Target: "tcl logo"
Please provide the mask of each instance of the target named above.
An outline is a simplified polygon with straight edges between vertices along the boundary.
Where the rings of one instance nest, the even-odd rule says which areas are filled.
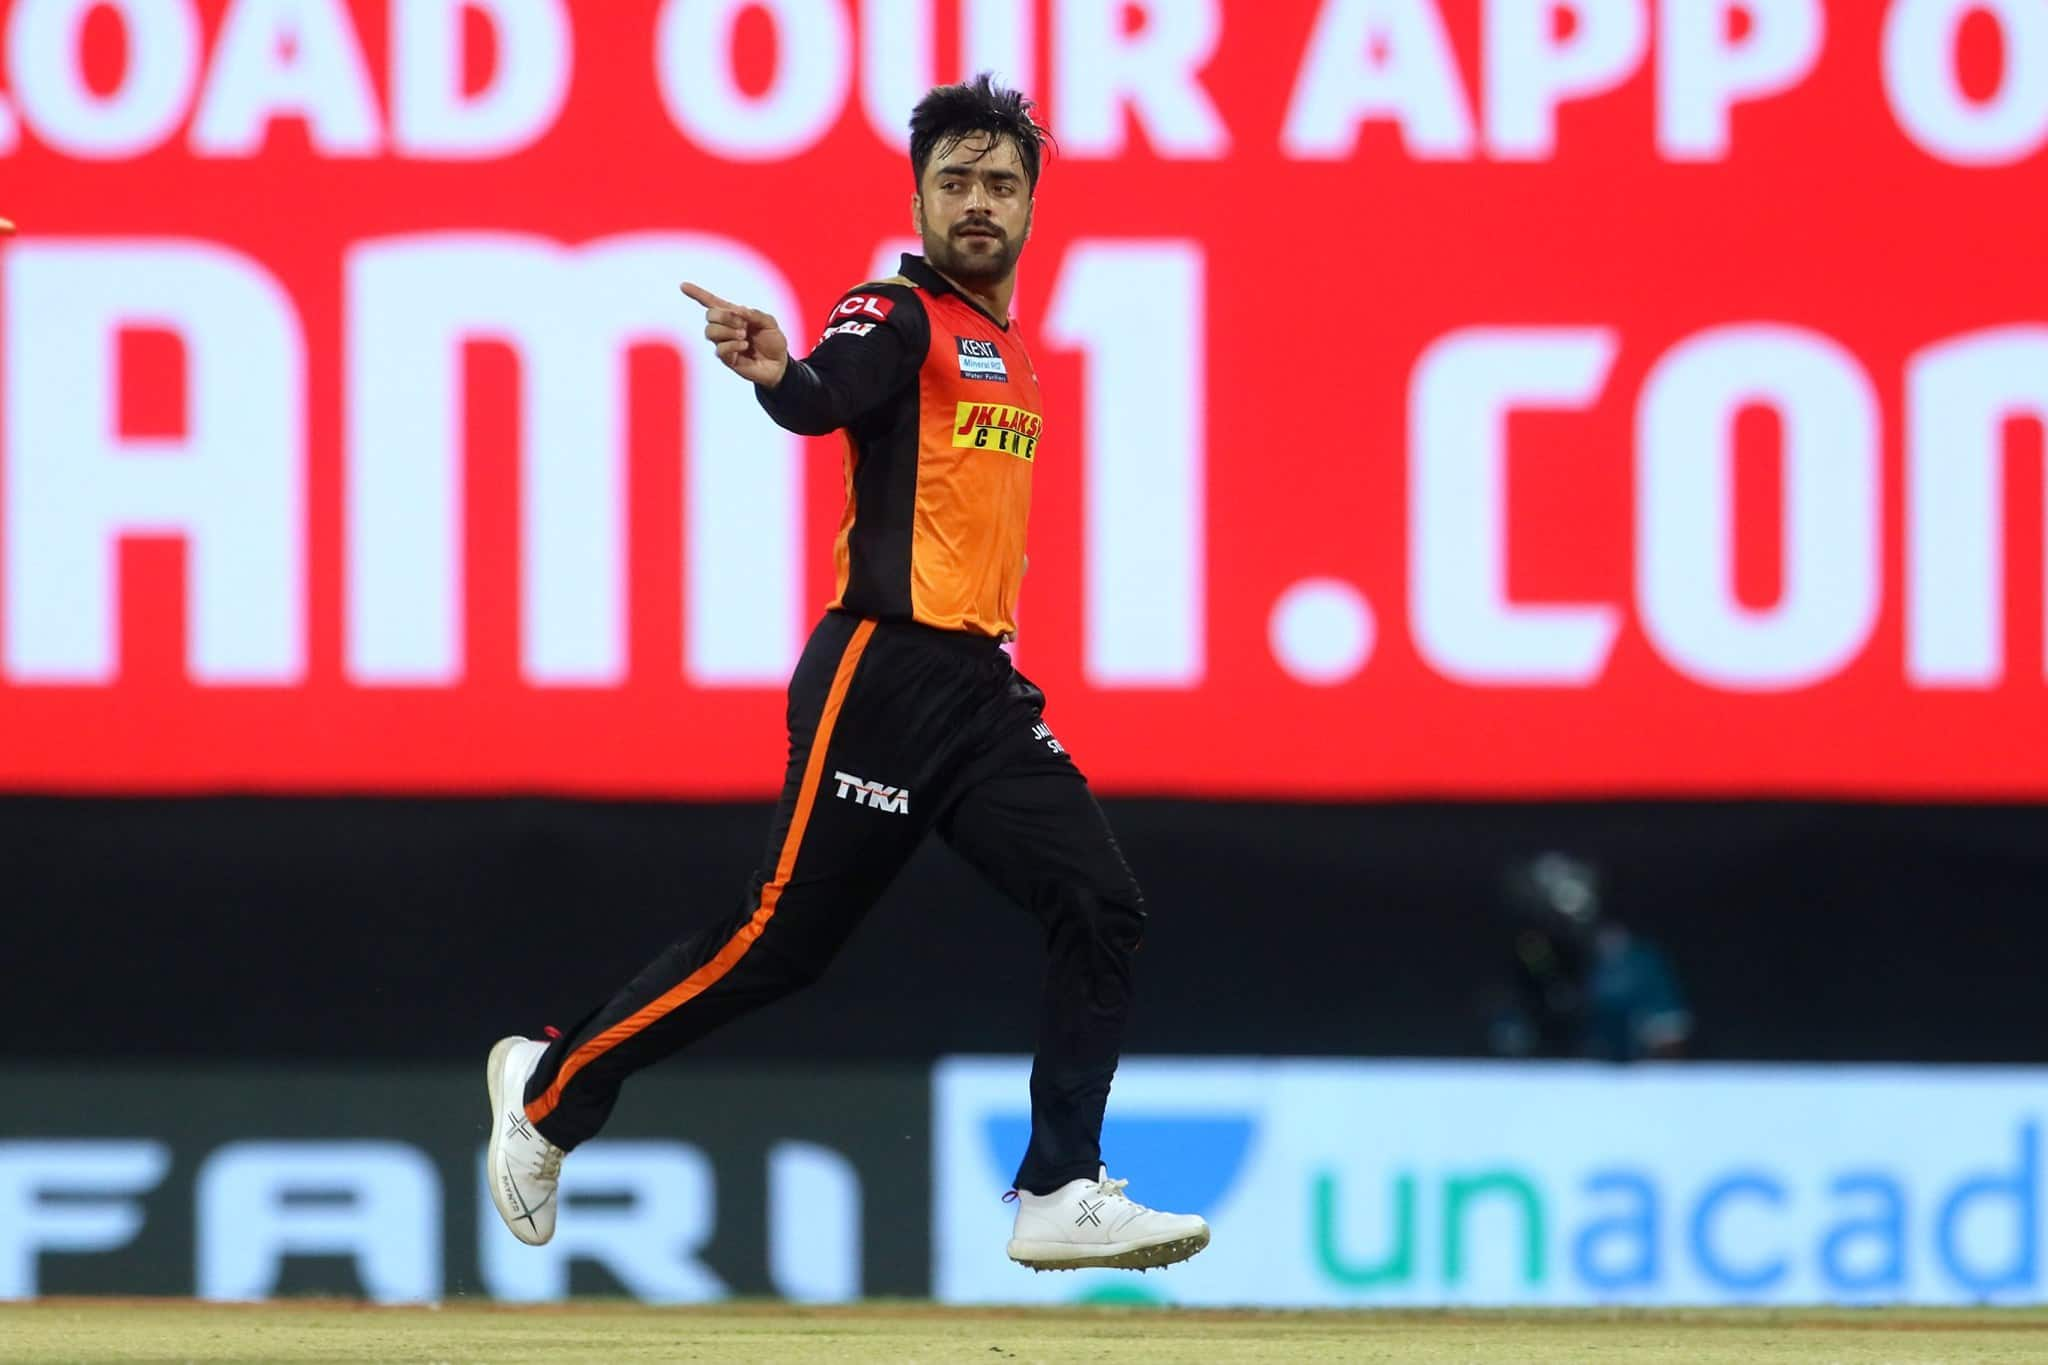
[[[893,307],[893,301],[880,296],[866,295],[853,295],[842,301],[835,310],[834,316],[852,316],[863,315],[884,321]]]

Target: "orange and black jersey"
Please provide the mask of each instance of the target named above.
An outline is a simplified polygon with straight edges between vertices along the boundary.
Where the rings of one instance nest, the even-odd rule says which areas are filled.
[[[845,431],[847,503],[835,545],[837,584],[832,606],[866,618],[907,621],[994,637],[1014,635],[1031,488],[1043,417],[1037,379],[1016,327],[997,322],[915,255],[904,255],[898,277],[859,286],[836,303],[820,342],[805,361],[793,360],[774,389],[756,389],[763,408],[784,428],[807,436]]]

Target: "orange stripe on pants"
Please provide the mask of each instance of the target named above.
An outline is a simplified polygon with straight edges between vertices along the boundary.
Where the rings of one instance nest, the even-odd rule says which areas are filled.
[[[826,698],[773,877],[764,888],[756,911],[714,956],[676,986],[619,1023],[583,1043],[567,1059],[544,1094],[526,1106],[528,1119],[543,1122],[558,1106],[564,1088],[582,1068],[713,986],[742,959],[773,917],[782,894],[792,875],[820,782],[831,737],[850,682],[874,628],[874,621],[862,620],[845,648]]]

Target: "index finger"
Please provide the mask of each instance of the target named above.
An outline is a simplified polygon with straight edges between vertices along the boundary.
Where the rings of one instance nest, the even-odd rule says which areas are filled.
[[[685,281],[680,286],[682,292],[691,299],[708,308],[713,307],[733,309],[737,311],[736,306],[723,299],[704,288],[691,282]]]

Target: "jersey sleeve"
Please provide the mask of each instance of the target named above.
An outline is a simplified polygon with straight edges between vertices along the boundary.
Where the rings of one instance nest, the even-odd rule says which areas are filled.
[[[914,384],[929,343],[929,323],[913,289],[899,284],[869,284],[843,296],[833,309],[818,343],[804,360],[793,359],[774,388],[756,387],[756,397],[765,411],[783,428],[804,435],[822,435],[848,426]]]

